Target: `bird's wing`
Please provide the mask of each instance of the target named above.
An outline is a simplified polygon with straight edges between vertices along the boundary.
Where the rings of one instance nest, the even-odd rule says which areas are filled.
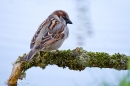
[[[47,23],[49,21],[45,20],[39,27],[35,33],[31,41],[30,45],[30,49],[32,49],[34,46],[36,39],[40,33],[41,29],[43,29],[43,28]]]
[[[36,37],[37,39],[39,32],[40,34],[40,30],[43,28],[38,28],[38,29],[32,39],[30,45],[30,49],[32,49],[35,43]]]
[[[45,47],[51,45],[52,43],[56,43],[55,42],[60,40],[63,39],[64,35],[64,30],[66,26],[62,23],[54,19],[51,19],[50,23],[51,22],[47,29],[49,30],[45,32],[47,33],[42,37],[41,46],[41,47]]]
[[[41,40],[41,44],[39,46],[38,44],[36,48],[38,49],[42,47],[47,46],[63,38],[64,36],[64,30],[66,26],[67,25],[65,25],[59,21],[54,18],[50,18],[50,19],[45,21],[42,26],[41,24],[38,30],[35,34],[31,42],[30,47],[31,48],[34,46],[36,39],[38,36],[38,35],[43,27],[46,26],[45,29],[44,33],[45,33],[42,38]]]

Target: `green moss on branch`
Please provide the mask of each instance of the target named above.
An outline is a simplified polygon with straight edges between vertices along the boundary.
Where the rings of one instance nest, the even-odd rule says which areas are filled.
[[[31,61],[21,61],[21,59],[25,59],[24,58],[26,54],[25,54],[21,57],[19,57],[15,63],[14,63],[11,75],[10,76],[8,82],[8,84],[16,84],[18,79],[22,79],[27,76],[26,75],[25,71],[32,67],[39,67],[43,69],[48,65],[58,65],[56,66],[65,68],[67,67],[72,70],[79,70],[79,71],[83,70],[87,67],[92,67],[107,68],[111,68],[119,70],[126,70],[128,65],[127,66],[128,60],[129,59],[126,55],[122,54],[116,53],[112,55],[107,54],[109,53],[101,52],[86,52],[88,51],[81,49],[83,48],[77,48],[73,50],[62,50],[58,51],[46,52],[40,51],[40,54],[37,53]]]
[[[23,61],[22,64],[23,71],[25,71],[30,68],[34,66],[37,67],[37,66],[43,69],[48,65],[58,65],[56,66],[65,68],[67,67],[72,70],[79,70],[79,71],[83,70],[87,67],[92,67],[107,68],[111,68],[119,70],[126,70],[127,68],[127,63],[128,57],[126,55],[122,54],[116,53],[112,55],[107,54],[109,53],[101,52],[86,52],[88,51],[81,49],[83,48],[77,48],[73,50],[62,50],[58,51],[46,52],[40,51],[40,55],[37,53],[34,57],[34,59],[28,62],[27,61]]]

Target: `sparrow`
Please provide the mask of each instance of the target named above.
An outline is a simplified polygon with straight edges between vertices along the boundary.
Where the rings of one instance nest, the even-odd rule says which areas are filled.
[[[63,43],[65,39],[67,39],[69,34],[69,30],[67,26],[67,24],[72,24],[71,19],[70,21],[69,16],[65,11],[61,10],[57,10],[55,11],[51,14],[50,14],[46,20],[42,23],[41,24],[34,35],[31,41],[30,48],[31,49],[29,53],[27,55],[25,59],[27,60],[25,61],[29,61],[33,59],[33,57],[35,54],[36,53],[40,51],[43,51],[48,52],[53,50],[57,50]]]

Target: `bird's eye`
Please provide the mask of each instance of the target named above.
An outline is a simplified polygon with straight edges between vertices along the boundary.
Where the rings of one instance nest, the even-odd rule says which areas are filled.
[[[65,18],[65,16],[61,16],[64,18]]]
[[[68,19],[64,16],[61,16],[65,19],[63,20],[67,20]]]

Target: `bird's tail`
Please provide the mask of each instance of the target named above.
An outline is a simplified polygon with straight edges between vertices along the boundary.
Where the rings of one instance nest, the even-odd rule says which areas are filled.
[[[36,49],[32,49],[28,54],[27,56],[20,60],[24,60],[28,61],[32,59],[33,59],[33,57],[37,51]]]

